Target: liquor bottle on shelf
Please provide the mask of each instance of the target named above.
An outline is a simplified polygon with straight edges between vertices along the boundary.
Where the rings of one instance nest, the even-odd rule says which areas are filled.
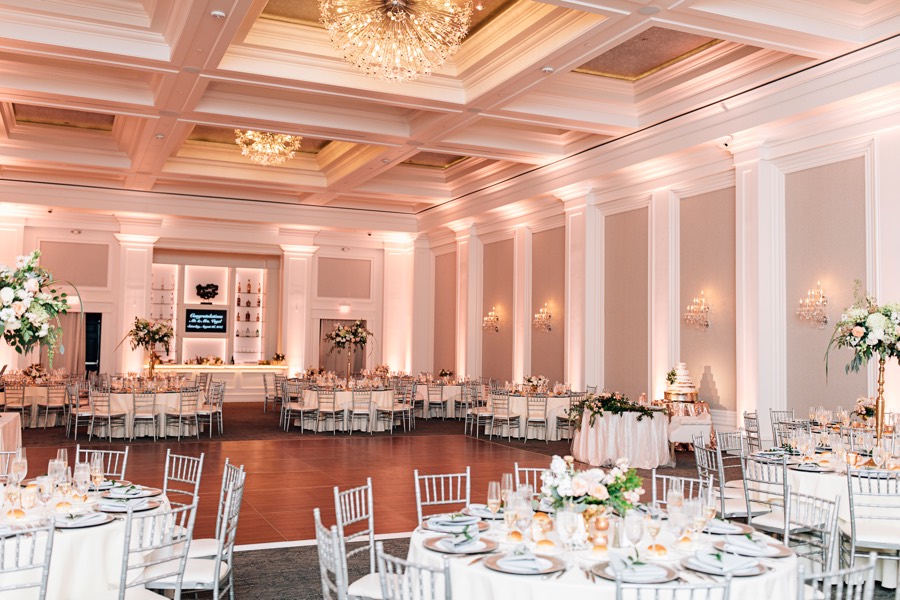
[[[237,282],[237,292],[239,295],[242,291],[240,282]]]
[[[260,331],[257,327],[255,337],[260,337]]]
[[[250,313],[248,310],[246,313],[246,318],[245,320],[249,322],[251,319]]]
[[[246,291],[247,293],[251,293],[251,285],[249,277],[247,281]]]
[[[256,316],[256,321],[259,322],[260,320],[260,316],[258,312]]]
[[[241,337],[241,333],[239,329],[236,329],[235,333],[235,337]]]
[[[259,282],[257,288],[257,293],[260,294],[261,292],[261,282]]]
[[[245,330],[245,336],[248,337],[250,336],[250,330],[248,326]]]
[[[249,299],[246,302],[246,307],[250,307],[251,305],[251,303]]]
[[[241,306],[241,299],[239,294],[237,297],[236,305],[239,307]]]
[[[236,321],[239,322],[241,321],[241,316],[239,312],[237,312],[236,315]]]
[[[261,298],[259,295],[257,298],[257,307],[261,307]]]

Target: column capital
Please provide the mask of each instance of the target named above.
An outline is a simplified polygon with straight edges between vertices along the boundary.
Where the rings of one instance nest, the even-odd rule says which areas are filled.
[[[159,236],[145,235],[122,233],[115,233],[114,235],[121,245],[137,247],[148,246],[152,247],[159,239]]]
[[[301,245],[279,244],[283,254],[286,256],[303,256],[310,257],[318,251],[319,247],[312,245]]]

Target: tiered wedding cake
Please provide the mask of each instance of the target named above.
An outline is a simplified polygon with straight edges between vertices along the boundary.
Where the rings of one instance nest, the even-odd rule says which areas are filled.
[[[675,374],[675,381],[668,385],[664,394],[667,401],[693,402],[697,401],[697,390],[684,363],[677,363],[674,368]]]

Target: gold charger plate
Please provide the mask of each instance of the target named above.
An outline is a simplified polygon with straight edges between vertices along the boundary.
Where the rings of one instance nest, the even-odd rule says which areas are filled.
[[[703,565],[694,561],[694,557],[685,557],[680,563],[685,569],[715,576],[724,576],[724,573],[711,568],[707,568]],[[734,577],[753,577],[765,573],[768,569],[763,565],[758,562],[755,566],[744,570],[729,572]]]
[[[552,556],[540,554],[535,554],[535,557],[544,561],[549,564],[540,570],[534,571],[511,569],[504,567],[498,563],[509,554],[490,555],[483,561],[485,566],[490,569],[502,573],[520,575],[541,575],[553,573],[561,571],[565,569],[565,564],[563,560]]]
[[[736,526],[740,530],[723,532],[721,531],[711,531],[708,526],[704,529],[704,533],[712,535],[742,535],[755,532],[754,528],[746,524],[731,521],[730,524]]]
[[[724,540],[720,540],[713,543],[713,547],[720,551],[752,558],[782,558],[791,556],[792,552],[788,547],[777,543],[768,543],[768,546],[771,550],[766,554],[749,554],[738,549],[725,550],[725,546],[728,542]]]
[[[678,574],[675,570],[663,565],[654,562],[652,566],[665,570],[666,574],[656,579],[648,580],[643,579],[637,580],[633,580],[623,577],[623,583],[629,583],[653,584],[666,583],[678,579]],[[606,561],[591,566],[591,572],[600,577],[612,581],[616,581],[615,575],[607,572],[609,563]]]
[[[113,496],[110,490],[100,493],[100,498],[128,500],[157,497],[162,494],[162,489],[157,488],[144,487],[138,495],[124,496]]]
[[[442,529],[434,529],[430,527],[428,523],[429,519],[424,519],[420,525],[422,529],[429,531],[433,531],[439,533],[444,533],[446,534],[453,533]],[[481,533],[488,531],[489,527],[488,523],[482,520],[478,522],[478,531]]]
[[[453,550],[445,547],[440,543],[444,540],[453,538],[449,535],[435,537],[429,538],[424,541],[423,546],[428,549],[439,553],[459,555],[476,554],[481,554],[495,551],[500,546],[495,540],[480,538],[479,541],[483,545],[460,550]]]
[[[98,511],[106,513],[120,514],[124,514],[128,512],[127,503],[123,502],[120,507],[118,506],[115,507],[99,505],[98,507]],[[145,505],[138,508],[134,508],[132,512],[142,512],[157,509],[161,504],[161,502],[151,500]]]

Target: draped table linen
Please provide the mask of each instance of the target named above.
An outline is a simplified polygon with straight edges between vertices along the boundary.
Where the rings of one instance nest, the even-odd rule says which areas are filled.
[[[394,391],[388,390],[372,390],[369,418],[369,424],[373,431],[386,431],[385,424],[377,422],[376,413],[378,408],[389,409],[394,404]],[[335,406],[344,410],[344,421],[349,428],[351,424],[350,416],[353,406],[353,391],[336,391],[335,396]],[[311,407],[318,407],[318,399],[316,390],[305,389],[303,393],[304,405]],[[325,423],[320,420],[319,431],[324,431]],[[295,424],[300,426],[299,418],[295,420]],[[361,430],[362,424],[359,424],[355,430]],[[339,431],[345,430],[339,427]]]
[[[0,451],[7,452],[17,450],[21,445],[21,419],[19,413],[0,413]]]
[[[556,441],[560,439],[557,429],[557,418],[565,418],[569,403],[569,396],[547,396],[547,411],[546,416],[547,420],[546,431],[551,441]],[[509,405],[510,413],[520,417],[520,429],[517,433],[521,439],[526,439],[526,428],[525,423],[528,416],[528,396],[509,394]],[[544,439],[542,429],[531,427],[528,432],[527,439]],[[507,437],[507,426],[503,425],[494,432],[501,437]],[[485,434],[491,433],[489,424],[485,429]]]
[[[594,418],[592,425],[590,415],[584,415],[580,429],[575,431],[572,453],[576,460],[595,466],[602,466],[611,464],[621,457],[628,457],[630,466],[635,468],[650,469],[666,464],[670,459],[668,437],[668,418],[665,413],[659,412],[638,420],[639,414],[635,412],[625,412],[620,414],[605,414]]]

